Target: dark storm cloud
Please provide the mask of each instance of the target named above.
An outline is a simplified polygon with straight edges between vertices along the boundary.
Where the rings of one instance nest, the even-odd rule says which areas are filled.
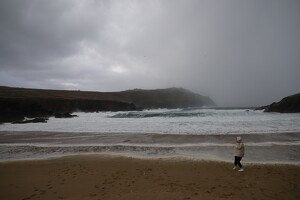
[[[143,88],[184,87],[211,97],[220,105],[242,106],[267,104],[280,98],[300,91],[300,82],[298,77],[300,73],[300,14],[300,4],[298,0],[292,1],[260,0],[255,1],[245,0],[213,1],[209,0],[167,1],[148,0],[142,1],[97,1],[89,0],[85,1],[65,0],[50,1],[26,0],[8,0],[0,2],[0,85],[26,87],[55,88],[109,91],[123,90],[131,88]]]

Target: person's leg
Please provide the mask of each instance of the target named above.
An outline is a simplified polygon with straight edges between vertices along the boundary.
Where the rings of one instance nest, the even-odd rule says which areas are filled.
[[[239,164],[237,165],[241,168],[237,171],[241,172],[245,171],[244,170],[241,163],[240,162],[242,158],[243,157],[238,157],[237,161],[239,161],[237,163]]]
[[[236,169],[238,164],[238,159],[236,155],[234,158],[234,168],[232,169]]]
[[[242,168],[242,164],[240,162],[242,158],[243,157],[237,157],[237,165],[241,168]]]

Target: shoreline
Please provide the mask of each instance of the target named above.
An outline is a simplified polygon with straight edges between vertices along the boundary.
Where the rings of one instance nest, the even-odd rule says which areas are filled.
[[[165,159],[144,159],[107,155],[89,155],[79,155],[67,156],[42,160],[31,160],[0,162],[0,199],[25,199],[29,200],[40,199],[89,199],[93,200],[104,199],[217,199],[292,199],[300,199],[300,165],[274,164],[249,164],[243,163],[245,168],[245,172],[238,172],[232,169],[232,164],[226,162],[207,160]]]
[[[127,134],[114,133],[116,134],[92,133],[64,133],[42,132],[30,132],[12,133],[0,131],[0,160],[23,160],[21,159],[31,160],[55,157],[59,157],[67,155],[88,154],[109,154],[137,158],[151,158],[155,159],[159,158],[182,157],[186,159],[198,160],[232,161],[233,150],[236,134],[232,135],[204,135],[150,134],[139,134],[135,133]],[[246,154],[243,162],[247,163],[288,164],[300,164],[300,133],[249,134],[242,135],[246,149]]]
[[[225,159],[221,159],[209,157],[202,157],[180,156],[164,156],[160,157],[156,156],[136,156],[127,154],[117,153],[69,153],[71,154],[58,155],[54,155],[46,157],[32,157],[28,158],[6,159],[0,159],[0,164],[2,163],[23,162],[48,161],[76,157],[93,157],[117,159],[117,158],[126,159],[133,159],[149,161],[158,161],[191,162],[214,162],[228,164],[232,164],[234,160],[234,155],[231,160]],[[272,161],[268,162],[252,161],[247,161],[246,162],[244,158],[241,162],[245,165],[250,166],[260,165],[265,166],[279,166],[283,165],[300,167],[300,162],[294,162]]]
[[[123,131],[125,132],[119,131],[110,131],[106,132],[100,131],[69,131],[63,130],[65,131],[49,130],[44,131],[38,130],[0,130],[0,134],[12,134],[10,133],[17,134],[27,133],[34,134],[52,134],[50,133],[57,134],[94,134],[103,135],[112,134],[116,135],[129,134],[136,135],[140,134],[145,135],[178,135],[199,136],[231,136],[246,135],[244,136],[251,135],[262,135],[267,134],[265,135],[272,134],[300,134],[300,131],[280,131],[276,132],[272,131],[268,132],[245,132],[237,133],[239,132],[213,133],[204,133],[198,132],[200,133],[179,132],[152,132],[132,131]]]

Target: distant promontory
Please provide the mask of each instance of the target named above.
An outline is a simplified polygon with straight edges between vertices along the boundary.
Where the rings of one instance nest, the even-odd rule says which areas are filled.
[[[271,112],[288,113],[299,113],[300,111],[300,93],[299,93],[289,96],[288,96],[282,99],[281,101],[272,103],[272,104],[258,108],[260,109],[264,109],[264,112]]]
[[[72,117],[71,113],[79,111],[86,112],[115,111],[130,111],[146,109],[167,108],[182,108],[208,106],[215,106],[215,103],[208,97],[197,94],[182,88],[173,88],[150,90],[137,89],[118,92],[101,92],[81,91],[59,90],[31,89],[19,88],[0,86],[0,123],[9,122],[24,121],[25,118],[38,118],[43,117],[45,118],[54,116],[59,118],[64,117]],[[39,122],[40,120],[35,120]]]

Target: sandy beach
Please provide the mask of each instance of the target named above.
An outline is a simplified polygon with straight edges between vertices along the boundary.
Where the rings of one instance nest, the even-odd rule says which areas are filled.
[[[300,165],[295,165],[245,164],[245,172],[239,172],[232,169],[232,163],[209,161],[198,161],[175,158],[173,159],[155,159],[151,160],[111,156],[95,155],[79,155],[43,160],[19,161],[0,162],[0,199],[7,200],[62,199],[89,199],[93,200],[110,199],[203,199],[300,199]]]

